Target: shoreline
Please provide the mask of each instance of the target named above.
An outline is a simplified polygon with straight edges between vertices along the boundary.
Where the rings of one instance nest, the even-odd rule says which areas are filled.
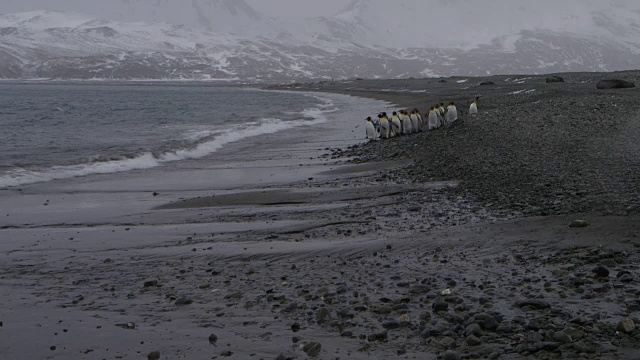
[[[0,281],[6,304],[0,311],[0,350],[8,359],[35,358],[68,359],[114,358],[139,359],[159,350],[161,358],[302,359],[308,358],[545,359],[578,357],[596,359],[635,359],[640,347],[640,301],[640,214],[630,212],[625,216],[605,216],[592,212],[533,216],[508,206],[492,206],[490,197],[481,202],[470,189],[462,171],[434,177],[421,155],[426,151],[453,143],[479,123],[467,123],[436,134],[419,135],[349,147],[343,151],[328,150],[314,143],[284,144],[277,152],[255,151],[248,164],[241,164],[242,156],[233,157],[221,166],[183,164],[184,173],[170,178],[130,175],[119,181],[101,177],[34,187],[4,209],[19,226],[0,229],[0,257],[5,265]],[[486,102],[478,120],[496,126],[491,119],[500,116],[497,103]],[[499,99],[501,93],[532,84],[525,83],[491,91],[484,99]],[[467,95],[457,82],[444,92],[462,100]],[[391,80],[370,86],[404,89],[402,81]],[[399,94],[408,104],[433,94]],[[592,224],[585,228],[570,228],[569,224],[580,217]],[[627,318],[635,324],[635,330],[618,330],[620,321]],[[215,171],[218,184],[194,181]],[[448,170],[460,158],[432,164]],[[535,92],[509,106],[529,104]],[[239,146],[226,149],[232,153],[245,151]],[[210,334],[218,339],[211,345]]]

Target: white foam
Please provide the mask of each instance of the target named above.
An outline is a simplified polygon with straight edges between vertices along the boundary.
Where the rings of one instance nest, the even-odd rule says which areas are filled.
[[[201,143],[192,148],[179,149],[156,156],[150,153],[145,153],[133,158],[65,166],[56,166],[40,171],[33,171],[25,169],[15,169],[5,175],[0,176],[0,188],[12,187],[40,182],[85,176],[93,174],[100,174],[113,173],[152,168],[160,166],[164,163],[189,159],[195,159],[205,157],[217,151],[228,144],[248,138],[265,134],[271,134],[296,127],[320,124],[327,121],[325,114],[336,110],[323,110],[316,108],[303,110],[301,116],[312,119],[285,121],[275,118],[261,119],[260,121],[238,125],[215,132],[208,132],[216,136],[210,141]]]

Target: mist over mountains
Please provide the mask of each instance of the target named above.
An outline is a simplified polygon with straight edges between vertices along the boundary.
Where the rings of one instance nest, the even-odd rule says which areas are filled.
[[[53,10],[50,0],[10,0],[0,8],[0,78],[111,79],[207,79],[253,81],[271,81],[328,78],[380,78],[504,74],[528,74],[569,71],[614,71],[640,68],[640,3],[629,0],[600,1],[596,0],[539,1],[509,0],[402,0],[391,2],[384,0],[353,0],[330,16],[291,19],[269,17],[252,8],[250,0],[114,0],[107,2],[84,0],[61,0]]]

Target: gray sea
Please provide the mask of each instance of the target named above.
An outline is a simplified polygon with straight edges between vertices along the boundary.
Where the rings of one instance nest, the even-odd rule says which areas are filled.
[[[48,83],[24,84],[6,84],[0,85],[0,188],[96,174],[114,173],[165,166],[176,161],[205,158],[230,144],[265,134],[274,134],[289,129],[327,122],[326,114],[337,110],[335,102],[328,98],[305,93],[275,92],[229,87],[130,84],[124,85],[75,85]]]

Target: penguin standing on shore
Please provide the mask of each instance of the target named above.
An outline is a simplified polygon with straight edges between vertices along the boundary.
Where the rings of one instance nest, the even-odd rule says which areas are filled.
[[[480,97],[478,95],[473,102],[471,104],[469,110],[469,115],[474,116],[478,114],[477,101],[478,101]]]
[[[422,130],[420,125],[420,121],[418,116],[417,109],[413,109],[410,116],[413,132],[418,132]]]
[[[420,131],[425,131],[426,127],[426,122],[425,120],[418,109],[415,109],[416,115],[418,118],[419,123],[419,127]]]
[[[400,116],[402,123],[403,136],[404,135],[408,135],[412,133],[413,129],[412,122],[409,115],[408,115],[407,111],[403,110],[400,111]]]
[[[456,107],[454,102],[451,102],[448,106],[446,115],[447,125],[450,126],[458,119],[458,112],[457,107]]]
[[[382,137],[386,139],[390,138],[391,134],[391,127],[388,119],[386,113],[381,113],[383,114],[378,115],[382,132]]]
[[[438,104],[437,104],[434,109],[435,113],[436,111],[437,119],[437,128],[439,128],[444,125],[444,110],[442,106]]]
[[[366,135],[367,139],[372,140],[378,140],[380,135],[378,131],[376,129],[372,121],[372,117],[367,117],[366,122]]]
[[[391,137],[400,136],[402,133],[402,123],[396,111],[392,113],[391,124],[391,133],[392,131]]]
[[[434,106],[432,106],[429,111],[428,118],[428,130],[434,130],[438,128],[439,126],[439,122],[438,115],[436,111]]]

